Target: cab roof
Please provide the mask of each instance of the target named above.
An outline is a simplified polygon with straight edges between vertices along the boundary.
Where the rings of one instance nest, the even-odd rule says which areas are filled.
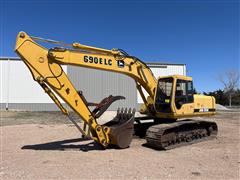
[[[192,77],[180,75],[171,75],[167,76],[161,76],[157,79],[161,79],[170,78],[179,79],[183,80],[192,81]]]

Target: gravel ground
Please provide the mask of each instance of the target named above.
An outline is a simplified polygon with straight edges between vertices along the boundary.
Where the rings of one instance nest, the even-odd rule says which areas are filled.
[[[111,149],[103,150],[96,144],[91,141],[82,141],[75,127],[66,121],[66,117],[57,112],[12,112],[0,111],[1,115],[1,160],[0,179],[239,179],[239,169],[240,165],[239,154],[239,112],[222,112],[210,118],[218,123],[219,133],[216,139],[203,142],[167,151],[158,151],[142,146],[145,142],[145,139],[134,138],[130,148],[122,150],[116,149]],[[112,112],[111,114],[104,117],[112,116]]]

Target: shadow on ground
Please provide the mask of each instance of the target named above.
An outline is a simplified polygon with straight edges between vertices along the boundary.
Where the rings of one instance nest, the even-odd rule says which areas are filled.
[[[88,141],[85,139],[81,138],[77,138],[75,139],[70,139],[59,141],[50,142],[41,144],[27,145],[24,146],[20,149],[41,150],[56,150],[60,151],[71,150],[78,150],[86,152],[88,151],[97,150],[103,150],[103,149],[100,145],[95,142],[91,142],[84,144],[68,144],[71,143],[75,143],[84,141]]]

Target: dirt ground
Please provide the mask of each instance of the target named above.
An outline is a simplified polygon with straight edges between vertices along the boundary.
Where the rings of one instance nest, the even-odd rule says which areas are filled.
[[[1,155],[1,160],[0,179],[239,179],[239,169],[240,165],[239,152],[239,132],[240,112],[221,112],[210,119],[218,123],[219,132],[217,138],[191,145],[167,151],[154,150],[143,146],[145,139],[134,138],[130,148],[121,150],[117,149],[111,149],[103,150],[96,144],[91,141],[82,141],[76,128],[71,124],[66,122],[66,117],[57,112],[14,112],[0,111],[1,115],[1,147],[0,151]]]

